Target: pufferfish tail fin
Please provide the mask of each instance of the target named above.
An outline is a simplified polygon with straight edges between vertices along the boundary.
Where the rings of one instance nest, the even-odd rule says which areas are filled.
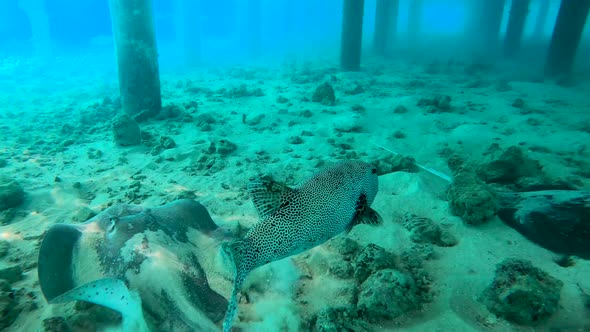
[[[238,304],[238,296],[244,281],[249,273],[252,269],[249,262],[247,260],[248,255],[249,241],[245,240],[235,240],[224,245],[223,250],[228,254],[232,261],[235,268],[234,281],[232,292],[223,324],[223,331],[228,332],[231,330],[232,324],[237,314]]]

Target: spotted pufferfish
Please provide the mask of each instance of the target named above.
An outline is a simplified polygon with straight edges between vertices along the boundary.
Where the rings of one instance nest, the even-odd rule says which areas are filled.
[[[256,268],[275,261],[304,252],[321,244],[343,232],[348,233],[356,224],[382,224],[382,219],[377,212],[370,207],[378,191],[378,179],[376,166],[360,161],[343,161],[326,168],[295,188],[270,180],[256,180],[249,183],[248,190],[261,220],[251,228],[243,239],[236,240],[225,245],[224,249],[230,256],[235,268],[235,278],[231,297],[223,326],[224,332],[229,332],[237,311],[238,294],[247,275]]]

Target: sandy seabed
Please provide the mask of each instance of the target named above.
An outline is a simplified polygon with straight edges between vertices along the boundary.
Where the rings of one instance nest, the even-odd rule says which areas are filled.
[[[247,227],[257,221],[257,215],[245,189],[249,179],[265,173],[292,186],[303,181],[324,164],[346,158],[374,161],[390,154],[375,143],[414,158],[423,165],[451,175],[443,151],[451,151],[477,161],[495,143],[501,148],[520,146],[529,157],[539,161],[548,175],[572,180],[580,190],[590,190],[590,153],[585,149],[590,139],[590,83],[584,82],[572,87],[512,78],[510,69],[462,63],[413,64],[401,61],[383,62],[369,58],[360,73],[343,73],[325,63],[284,63],[273,67],[232,66],[203,69],[182,73],[161,73],[164,109],[184,115],[140,123],[142,131],[148,133],[142,144],[124,148],[115,144],[110,120],[117,114],[117,87],[113,72],[104,73],[99,68],[81,72],[75,69],[33,71],[34,65],[13,59],[2,62],[0,81],[0,158],[7,162],[0,172],[18,181],[26,193],[25,202],[13,210],[15,215],[0,228],[5,253],[0,266],[20,265],[24,275],[10,283],[22,303],[20,312],[7,331],[41,330],[42,319],[73,310],[69,307],[56,308],[47,305],[39,289],[36,266],[39,243],[46,229],[56,223],[79,223],[115,202],[157,206],[181,197],[195,198],[208,208],[217,224],[229,227],[239,222]],[[536,330],[587,331],[590,325],[590,314],[584,306],[583,290],[590,291],[590,262],[580,259],[567,269],[555,263],[556,254],[535,245],[496,218],[480,226],[468,226],[451,213],[445,194],[447,183],[431,174],[397,172],[379,176],[380,189],[373,207],[385,219],[382,227],[358,226],[347,236],[362,245],[374,243],[396,254],[413,245],[408,232],[398,221],[408,212],[444,225],[459,241],[454,247],[435,247],[435,259],[428,260],[424,267],[432,280],[433,301],[395,321],[372,326],[379,330],[412,331],[532,331]],[[295,257],[271,264],[252,273],[247,289],[253,289],[249,303],[240,305],[240,321],[235,324],[247,331],[305,330],[305,320],[339,298],[331,295],[348,285],[320,268],[303,273],[301,261],[314,263],[330,253],[327,244]],[[523,258],[563,282],[559,310],[548,320],[535,328],[513,325],[488,312],[476,299],[492,281],[497,264],[508,258]],[[216,257],[214,244],[198,254],[214,289],[228,297],[231,290],[231,273]],[[315,88],[326,81],[335,88],[335,104],[311,101]],[[450,95],[450,108],[440,111],[418,105],[421,99]],[[206,152],[211,143],[225,140],[236,145],[220,154]],[[176,145],[169,149],[158,148],[164,136],[172,139]],[[300,288],[298,276],[311,272],[313,279]]]

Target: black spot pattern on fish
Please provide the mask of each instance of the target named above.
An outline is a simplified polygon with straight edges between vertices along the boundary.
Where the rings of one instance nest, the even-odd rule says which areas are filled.
[[[365,214],[374,200],[378,190],[378,180],[375,166],[361,161],[345,161],[334,165],[316,174],[296,189],[289,188],[284,185],[265,180],[258,180],[249,185],[248,189],[262,220],[252,227],[244,239],[232,242],[230,251],[236,268],[234,287],[223,329],[228,332],[237,310],[237,294],[248,273],[258,267],[308,250],[351,228],[357,222],[356,218]]]
[[[357,200],[355,217],[358,217],[362,215],[366,211],[368,207],[368,203],[367,199],[366,194],[362,193]]]
[[[249,241],[250,248],[244,248],[252,254],[244,255],[248,262],[243,262],[243,268],[250,270],[265,264],[308,250],[322,243],[344,231],[356,217],[364,213],[375,198],[378,188],[378,181],[375,167],[368,163],[357,161],[349,161],[339,163],[317,174],[299,187],[288,192],[277,209],[253,227],[246,236]],[[274,193],[274,185],[266,183],[267,188]]]

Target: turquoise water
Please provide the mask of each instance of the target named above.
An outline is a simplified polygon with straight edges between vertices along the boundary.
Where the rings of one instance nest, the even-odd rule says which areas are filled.
[[[409,0],[247,1],[67,1],[13,0],[0,3],[0,313],[0,331],[515,331],[588,331],[590,327],[590,152],[590,83],[588,79],[588,34],[582,1],[565,20],[567,33],[558,38],[560,1],[516,0],[501,2]],[[575,32],[575,19],[581,21],[579,44]]]

